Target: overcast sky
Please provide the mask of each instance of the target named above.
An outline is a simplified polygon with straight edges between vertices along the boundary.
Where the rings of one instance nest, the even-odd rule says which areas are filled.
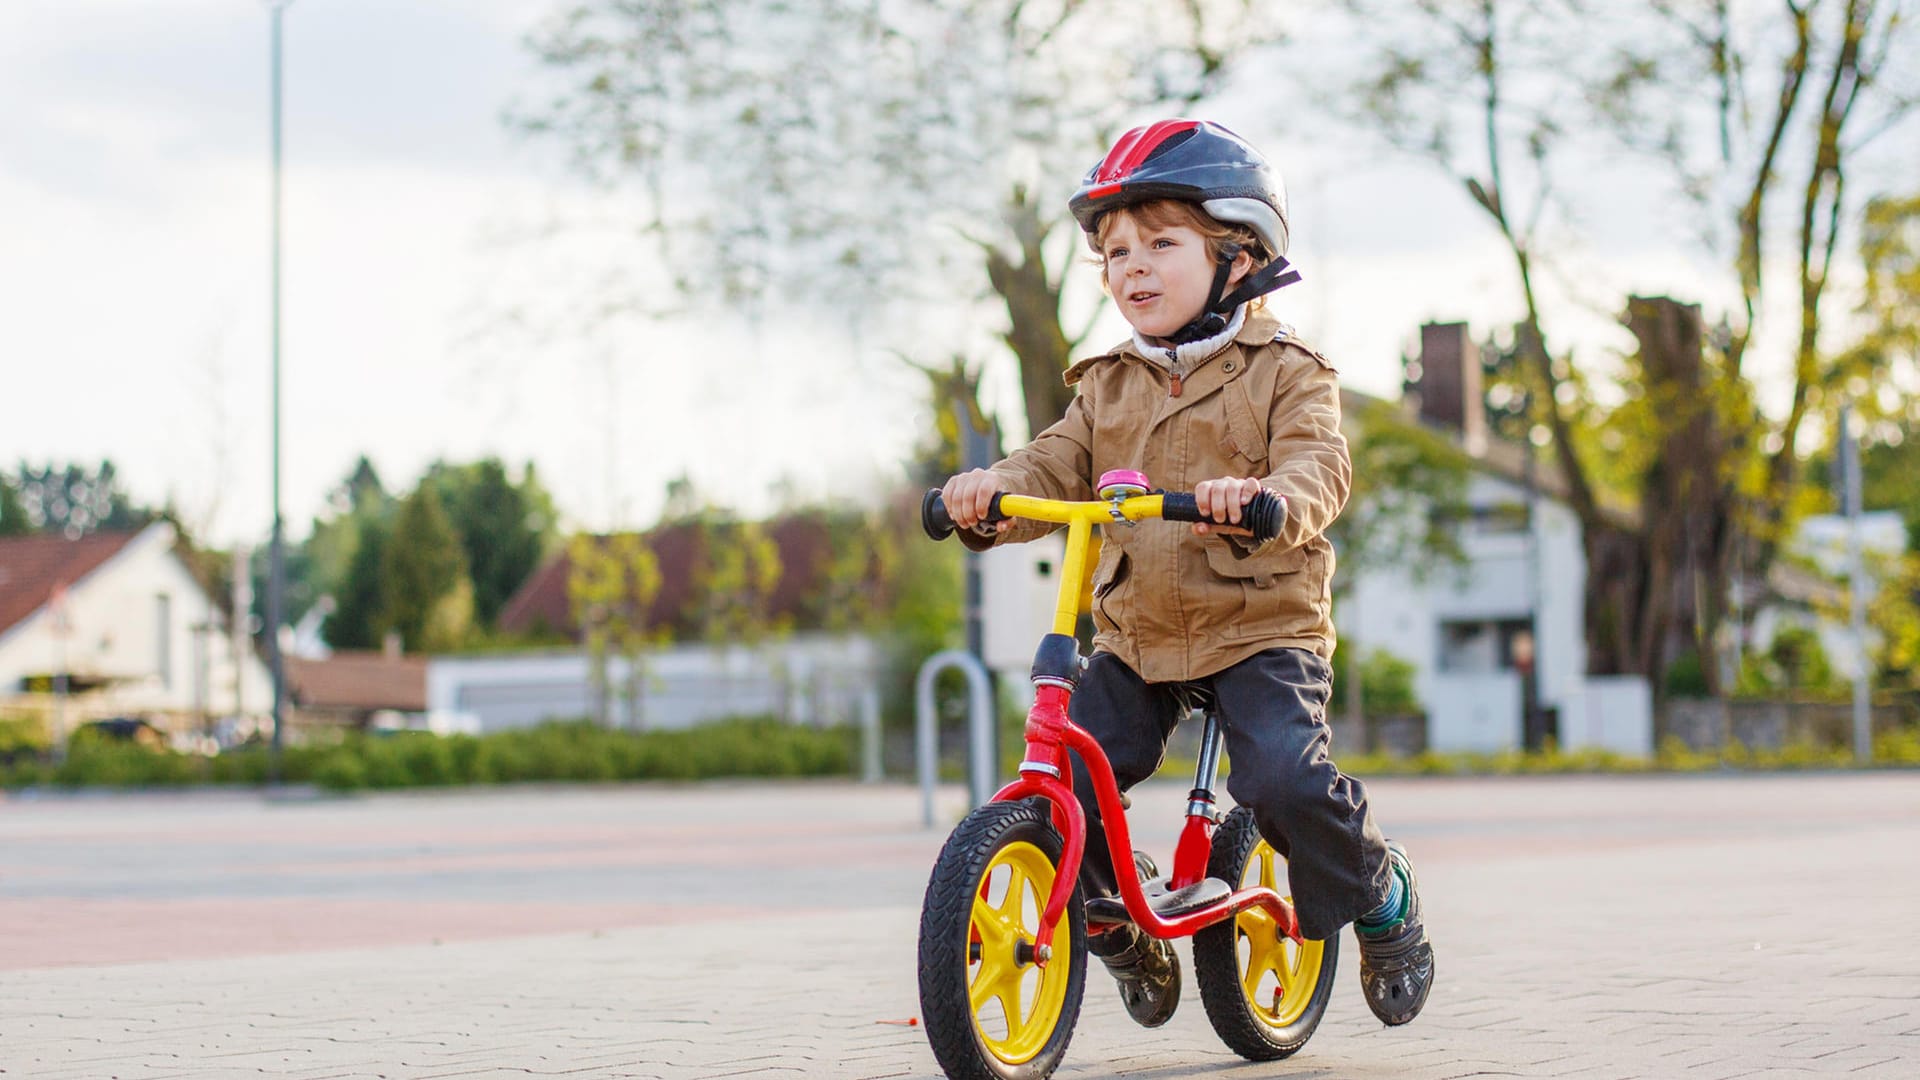
[[[558,165],[555,149],[516,140],[500,113],[536,76],[520,37],[551,5],[541,0],[298,0],[286,15],[283,505],[296,539],[359,453],[370,455],[392,488],[408,486],[434,457],[534,462],[575,526],[643,525],[656,511],[665,481],[684,470],[720,500],[757,513],[785,486],[806,495],[861,494],[898,481],[900,458],[927,423],[915,378],[881,347],[790,318],[745,329],[716,319],[611,339],[543,339],[501,330],[500,310],[563,301],[570,262],[522,235],[583,193]],[[263,537],[269,522],[268,9],[258,0],[8,0],[0,15],[0,297],[0,463],[114,459],[127,486],[145,501],[175,500],[190,522],[221,543]],[[1230,98],[1207,111],[1267,148],[1289,177],[1301,284],[1276,298],[1278,312],[1337,361],[1350,385],[1391,396],[1398,393],[1400,352],[1424,319],[1470,319],[1482,331],[1517,315],[1513,275],[1503,249],[1462,193],[1426,169],[1357,139],[1317,137],[1254,98]],[[1576,271],[1634,290],[1708,300],[1725,275],[1647,207],[1652,195],[1597,168],[1589,180],[1619,188]],[[1557,306],[1557,324],[1597,361],[1629,342],[1606,316]],[[1009,360],[990,379],[1003,402],[1018,400]],[[1091,344],[1110,344],[1125,328],[1110,312]]]

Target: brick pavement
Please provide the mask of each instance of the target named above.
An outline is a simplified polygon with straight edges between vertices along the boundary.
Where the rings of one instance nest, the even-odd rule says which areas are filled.
[[[0,801],[0,1070],[8,1077],[294,1077],[936,1077],[921,1031],[890,1023],[918,1012],[912,966],[918,895],[941,835],[917,830],[917,796],[906,789],[794,784],[469,792],[274,803],[235,794]],[[1107,978],[1096,970],[1062,1076],[1451,1077],[1920,1077],[1920,773],[1861,776],[1383,780],[1373,785],[1377,810],[1418,859],[1441,975],[1427,1013],[1406,1029],[1382,1029],[1360,1001],[1349,936],[1328,1018],[1303,1053],[1283,1063],[1245,1065],[1217,1043],[1192,992],[1168,1027],[1148,1033],[1127,1022]],[[1135,814],[1158,852],[1171,843],[1184,783],[1141,792]],[[772,911],[742,915],[762,895]]]

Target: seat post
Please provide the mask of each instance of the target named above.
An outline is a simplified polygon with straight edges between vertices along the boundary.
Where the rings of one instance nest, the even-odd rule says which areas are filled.
[[[1173,870],[1169,883],[1171,889],[1179,891],[1204,881],[1211,856],[1211,841],[1218,822],[1212,788],[1217,781],[1223,745],[1220,723],[1212,709],[1203,709],[1204,721],[1202,739],[1193,788],[1190,792],[1186,820],[1176,847]]]
[[[1212,709],[1201,710],[1204,720],[1200,751],[1196,769],[1193,788],[1189,796],[1188,815],[1213,819],[1215,812],[1214,786],[1217,782],[1223,746],[1223,735],[1218,717]]]

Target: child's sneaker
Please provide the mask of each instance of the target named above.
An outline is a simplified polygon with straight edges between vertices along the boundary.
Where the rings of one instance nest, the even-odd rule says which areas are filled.
[[[1144,1027],[1157,1027],[1167,1022],[1175,1012],[1180,995],[1180,967],[1170,941],[1151,936],[1133,925],[1123,925],[1091,939],[1088,944],[1089,953],[1100,956],[1117,982],[1128,1016]]]
[[[1376,1016],[1388,1026],[1409,1023],[1424,1007],[1434,976],[1434,953],[1425,933],[1415,873],[1408,857],[1399,843],[1388,842],[1389,866],[1402,880],[1406,895],[1399,919],[1374,928],[1356,921],[1355,928],[1360,954],[1360,976],[1366,1001]]]
[[[1130,1017],[1143,1026],[1151,1028],[1164,1024],[1175,1013],[1180,993],[1180,969],[1170,941],[1153,937],[1128,922],[1090,939],[1088,945],[1089,954],[1100,956],[1118,983],[1123,1002]],[[1145,883],[1158,875],[1157,868],[1148,853],[1135,850],[1133,862],[1138,879]]]

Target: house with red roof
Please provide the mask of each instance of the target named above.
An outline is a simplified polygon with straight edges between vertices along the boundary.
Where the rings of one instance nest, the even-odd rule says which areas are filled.
[[[137,715],[176,735],[212,733],[218,724],[255,723],[271,712],[271,676],[244,632],[236,634],[227,610],[198,578],[178,551],[175,529],[162,521],[135,532],[97,532],[77,539],[40,535],[0,538],[0,711],[42,716],[57,739],[90,720]]]
[[[876,709],[880,649],[868,634],[835,627],[837,592],[832,581],[833,529],[854,527],[805,513],[765,522],[765,535],[777,553],[781,574],[764,601],[763,619],[784,631],[757,642],[708,642],[700,634],[698,578],[715,534],[689,522],[668,523],[645,534],[661,578],[645,619],[666,638],[636,665],[617,655],[608,662],[607,722],[620,727],[678,729],[730,716],[769,715],[800,724],[850,723]],[[563,550],[530,576],[502,608],[499,624],[507,633],[554,638],[554,648],[431,658],[426,669],[426,709],[432,724],[484,732],[592,715],[595,708],[592,674],[568,591],[572,560]]]

